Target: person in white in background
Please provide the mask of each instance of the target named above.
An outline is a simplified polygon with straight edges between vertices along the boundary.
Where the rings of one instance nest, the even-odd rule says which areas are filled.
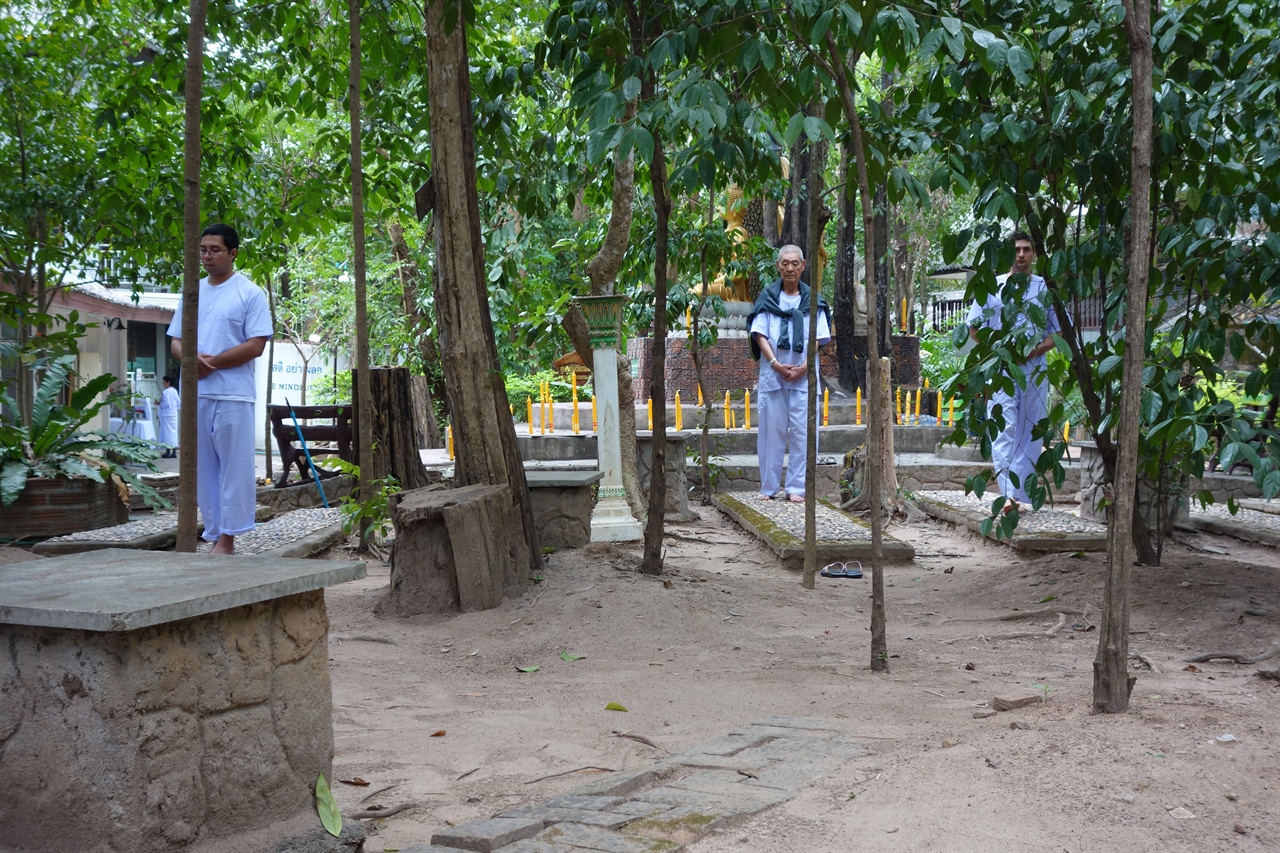
[[[233,269],[240,243],[236,230],[222,223],[206,226],[200,240],[200,259],[208,276],[200,281],[198,339],[197,498],[204,526],[203,538],[215,544],[210,553],[230,555],[235,553],[235,537],[255,528],[254,402],[256,394],[254,363],[274,333],[267,299],[263,290]],[[168,330],[175,359],[182,359],[182,301]]]
[[[180,407],[180,396],[177,389],[173,387],[173,377],[165,374],[162,379],[163,389],[159,404],[159,442],[165,449],[162,454],[162,458],[174,458],[177,454],[176,449],[179,441],[178,424],[178,415]]]

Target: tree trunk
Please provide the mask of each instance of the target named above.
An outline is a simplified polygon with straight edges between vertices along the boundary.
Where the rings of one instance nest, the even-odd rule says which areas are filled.
[[[180,418],[179,459],[183,474],[178,485],[178,532],[175,551],[191,553],[196,550],[197,522],[197,486],[198,334],[199,290],[200,273],[199,248],[201,225],[200,201],[201,119],[202,81],[206,16],[206,0],[191,0],[189,12],[188,50],[184,99],[184,261],[182,334],[181,407],[187,414]]]
[[[1127,243],[1128,292],[1126,297],[1125,336],[1126,344],[1123,354],[1119,430],[1119,457],[1116,471],[1114,509],[1108,520],[1108,559],[1097,653],[1094,664],[1093,709],[1094,713],[1122,713],[1128,709],[1130,695],[1136,679],[1128,673],[1128,646],[1130,567],[1133,561],[1131,525],[1136,501],[1137,463],[1141,416],[1141,397],[1148,285],[1151,261],[1151,159],[1153,112],[1153,67],[1149,0],[1125,0],[1125,26],[1131,53],[1133,89],[1133,124],[1130,216],[1133,232]]]
[[[372,461],[370,481],[393,476],[404,490],[418,489],[429,484],[422,464],[416,427],[418,420],[412,385],[414,378],[407,367],[370,369],[367,385],[372,395],[369,420],[356,426],[356,440],[362,447],[365,439],[362,430],[366,423],[371,427]],[[360,391],[367,383],[357,381],[354,386],[357,411],[361,410]]]
[[[651,164],[651,177],[656,215],[655,246],[654,316],[652,346],[651,397],[654,402],[648,511],[644,536],[644,553],[640,570],[648,574],[658,575],[663,572],[662,547],[665,518],[666,490],[665,448],[666,428],[665,359],[667,292],[668,235],[671,202],[666,185],[666,166],[662,140],[655,126],[652,130],[654,149]]]
[[[425,435],[425,446],[435,448],[443,447],[445,443],[435,417],[434,404],[436,400],[444,401],[447,397],[442,375],[436,368],[440,363],[439,351],[432,333],[430,318],[421,310],[419,296],[421,285],[421,271],[411,255],[400,224],[393,220],[386,223],[386,230],[402,288],[402,304],[408,329],[419,348],[425,375],[425,383],[415,384],[425,400],[426,419],[420,422]]]
[[[838,218],[835,275],[835,287],[832,303],[833,336],[836,342],[839,386],[851,393],[860,388],[866,389],[866,364],[855,356],[855,339],[859,325],[857,298],[858,278],[857,238],[856,229],[857,207],[856,184],[849,181],[849,144],[842,145],[839,183],[840,189],[840,213]]]
[[[455,16],[449,28],[445,19],[451,5],[444,2],[425,3],[429,85],[430,137],[437,205],[436,226],[437,272],[436,299],[442,362],[452,416],[455,451],[455,486],[511,484],[510,497],[524,536],[511,536],[512,547],[523,551],[515,556],[518,588],[527,584],[530,571],[543,568],[524,471],[497,354],[487,294],[475,167],[475,149],[465,25]]]
[[[890,413],[882,394],[868,394],[867,464],[866,486],[872,501],[870,516],[872,547],[872,598],[870,666],[873,671],[888,671],[888,659],[884,594],[883,545],[883,485],[886,475],[892,476],[892,469],[884,470],[880,463],[884,432]],[[865,280],[874,281],[876,232],[862,129],[846,67],[832,34],[828,30],[825,39],[840,93],[842,108],[850,125],[863,215]],[[877,311],[867,311],[868,383],[873,390],[888,384],[889,369],[888,359],[881,361],[877,322],[881,306],[877,304]],[[851,66],[856,64],[856,56],[851,58]]]
[[[366,276],[365,232],[362,165],[360,0],[349,0],[350,51],[348,96],[349,100],[353,251],[356,325],[356,374],[353,392],[358,402],[354,411],[359,436],[358,455],[360,470],[357,494],[361,500],[368,500],[372,495],[372,482],[375,478],[372,444],[373,397],[370,385]],[[359,551],[368,551],[368,522],[361,521]]]
[[[817,407],[821,391],[820,366],[817,350],[817,331],[818,299],[822,285],[819,258],[822,249],[824,228],[830,214],[822,203],[824,192],[823,166],[828,152],[827,141],[823,140],[810,146],[811,156],[809,173],[806,185],[806,220],[808,224],[806,255],[809,259],[809,266],[813,271],[810,275],[809,329],[805,355],[808,366],[807,389],[809,403],[806,420],[805,539],[802,587],[813,590],[817,571],[816,542],[816,466],[818,450],[818,426]]]

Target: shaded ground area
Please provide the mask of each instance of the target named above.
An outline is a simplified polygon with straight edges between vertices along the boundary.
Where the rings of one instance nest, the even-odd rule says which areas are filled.
[[[1106,717],[1088,714],[1104,561],[1098,552],[1025,556],[941,520],[894,526],[888,532],[916,547],[915,563],[886,567],[890,673],[869,672],[869,582],[818,578],[818,589],[806,592],[775,555],[714,510],[700,507],[701,521],[668,527],[666,576],[638,575],[639,546],[597,546],[552,554],[542,583],[492,612],[388,621],[371,615],[390,570],[371,563],[369,578],[329,590],[337,752],[334,789],[345,812],[406,810],[370,821],[369,851],[404,849],[446,828],[545,802],[615,771],[637,771],[768,716],[796,716],[831,722],[858,736],[867,753],[798,788],[798,795],[689,844],[691,853],[837,851],[1272,850],[1280,843],[1280,744],[1274,723],[1280,684],[1254,675],[1277,664],[1185,663],[1184,657],[1220,650],[1257,654],[1280,639],[1280,588],[1273,549],[1202,533],[1186,534],[1166,547],[1164,568],[1135,568],[1131,647],[1159,670],[1136,661],[1132,713]],[[982,718],[994,696],[1031,688],[1046,702]]]

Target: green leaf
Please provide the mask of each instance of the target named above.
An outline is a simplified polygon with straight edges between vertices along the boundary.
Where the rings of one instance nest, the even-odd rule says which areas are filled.
[[[1015,45],[1008,50],[1007,59],[1009,68],[1019,84],[1026,85],[1032,81],[1028,73],[1034,66],[1034,60],[1031,54],[1027,49]]]
[[[15,460],[0,460],[0,489],[0,505],[9,506],[14,502],[24,489],[31,469],[23,462]]]
[[[620,703],[612,701],[605,705],[605,710],[624,712],[628,712],[628,709]]]
[[[541,669],[540,665],[522,666],[517,665],[515,668],[519,671],[525,673],[532,673]]]
[[[315,790],[317,810],[324,828],[334,837],[339,837],[342,830],[342,818],[337,803],[323,774],[320,774],[315,785]]]
[[[1056,600],[1057,596],[1053,594],[1049,594],[1038,600],[1038,603],[1044,604],[1052,601]]]
[[[561,650],[560,655],[561,659],[568,661],[574,661],[583,659],[587,656],[570,653],[566,650]]]
[[[622,87],[623,101],[634,101],[639,95],[641,90],[641,82],[639,78],[635,76],[630,76],[624,82]]]

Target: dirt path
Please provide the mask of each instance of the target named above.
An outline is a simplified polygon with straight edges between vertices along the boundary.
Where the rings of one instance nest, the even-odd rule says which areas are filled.
[[[1280,641],[1280,560],[1270,550],[1204,536],[1168,548],[1163,569],[1135,568],[1131,647],[1156,665],[1157,674],[1136,663],[1132,713],[1107,718],[1088,714],[1103,564],[1102,555],[1026,558],[935,521],[893,528],[919,550],[915,564],[887,568],[890,673],[869,672],[869,582],[821,579],[813,592],[719,514],[703,509],[701,522],[670,527],[665,577],[637,575],[639,548],[602,546],[553,554],[543,582],[491,612],[391,621],[371,614],[388,580],[388,568],[370,564],[369,578],[329,590],[336,741],[335,778],[368,780],[368,787],[333,784],[344,811],[414,802],[417,806],[370,825],[369,851],[395,850],[426,840],[439,828],[548,799],[609,769],[632,769],[769,715],[795,715],[845,721],[850,731],[865,735],[870,752],[771,811],[695,843],[690,853],[862,851],[1142,851],[1275,850],[1280,844],[1280,746],[1276,721],[1280,684],[1253,675],[1279,660],[1251,666],[1208,662],[1188,671],[1184,657],[1221,649],[1257,653]],[[1044,684],[1045,703],[976,720],[993,695]],[[995,635],[1051,629],[1061,610],[1069,616],[1055,636],[998,640]]]

